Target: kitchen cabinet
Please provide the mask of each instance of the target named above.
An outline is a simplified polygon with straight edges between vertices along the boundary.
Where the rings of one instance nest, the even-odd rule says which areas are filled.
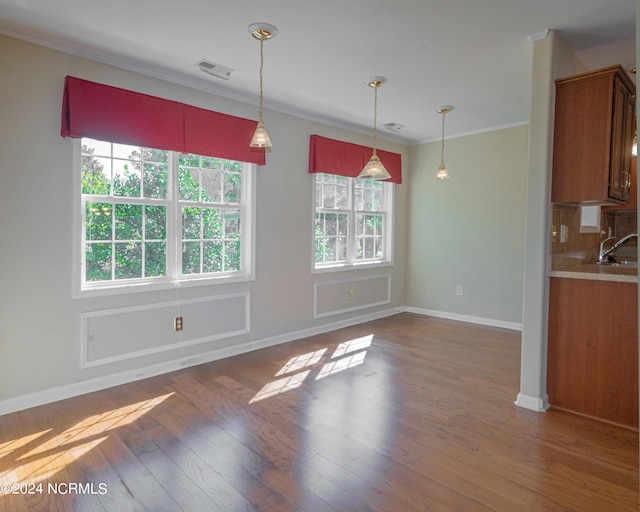
[[[629,197],[626,203],[620,205],[610,206],[605,207],[605,210],[621,211],[624,210],[637,210],[637,157],[633,156],[631,160],[631,185],[629,193]]]
[[[562,79],[556,80],[556,91],[552,183],[552,203],[621,204],[628,200],[631,187],[631,169],[632,147],[634,132],[635,86],[622,66],[614,66]]]
[[[548,336],[547,391],[551,406],[638,429],[638,283],[550,277]]]

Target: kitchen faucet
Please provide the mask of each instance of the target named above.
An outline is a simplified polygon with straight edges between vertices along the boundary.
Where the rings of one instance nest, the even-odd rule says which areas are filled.
[[[607,241],[615,239],[615,237],[610,237],[603,240],[600,244],[599,248],[599,252],[598,263],[603,264],[607,262],[607,257],[613,252],[630,239],[639,237],[637,233],[634,233],[627,235],[614,244],[609,248],[605,250],[604,246]]]

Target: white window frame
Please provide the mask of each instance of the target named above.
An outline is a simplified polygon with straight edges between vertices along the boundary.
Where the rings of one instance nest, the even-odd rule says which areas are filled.
[[[384,252],[384,258],[372,260],[355,260],[356,235],[355,218],[357,213],[354,204],[354,186],[357,178],[348,178],[348,208],[344,210],[335,210],[335,212],[348,212],[348,231],[347,260],[343,262],[335,262],[319,263],[315,262],[316,241],[315,230],[316,214],[318,210],[316,206],[317,176],[315,172],[312,176],[312,207],[311,224],[312,228],[311,247],[311,266],[313,274],[362,269],[387,267],[393,265],[395,184],[390,182],[383,182],[384,206],[383,213],[385,218],[383,242]]]
[[[257,164],[242,162],[242,202],[236,207],[242,210],[240,271],[182,275],[177,252],[182,250],[181,207],[184,202],[178,199],[178,153],[170,151],[171,167],[168,186],[168,199],[164,200],[118,197],[117,203],[167,205],[166,232],[166,276],[157,277],[89,282],[85,282],[85,198],[82,193],[82,139],[73,139],[73,168],[74,221],[73,226],[73,297],[78,298],[168,289],[179,287],[224,284],[238,282],[247,282],[255,279],[255,178]],[[217,203],[206,203],[206,206],[214,208],[221,205]],[[109,196],[106,202],[114,198]]]

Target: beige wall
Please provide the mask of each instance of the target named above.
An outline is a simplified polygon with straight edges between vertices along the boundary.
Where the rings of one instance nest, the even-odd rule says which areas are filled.
[[[452,179],[444,181],[433,180],[440,161],[440,141],[411,147],[411,187],[409,197],[409,214],[407,304],[415,308],[452,315],[476,317],[516,327],[521,323],[525,193],[527,161],[528,126],[520,126],[511,128],[445,140],[445,163]],[[463,296],[456,295],[457,285],[463,285]]]

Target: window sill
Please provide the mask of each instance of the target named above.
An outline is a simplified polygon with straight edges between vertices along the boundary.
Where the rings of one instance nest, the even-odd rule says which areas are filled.
[[[321,274],[337,272],[365,270],[370,269],[375,269],[393,266],[393,262],[388,260],[383,261],[367,262],[352,264],[342,264],[330,265],[319,267],[314,267],[312,270],[312,274]]]
[[[74,290],[73,299],[82,299],[96,297],[120,295],[130,294],[144,292],[152,292],[204,286],[216,286],[226,284],[249,282],[255,280],[254,275],[233,275],[235,276],[215,277],[201,277],[185,278],[169,281],[134,283],[124,283],[106,287],[97,287]]]

